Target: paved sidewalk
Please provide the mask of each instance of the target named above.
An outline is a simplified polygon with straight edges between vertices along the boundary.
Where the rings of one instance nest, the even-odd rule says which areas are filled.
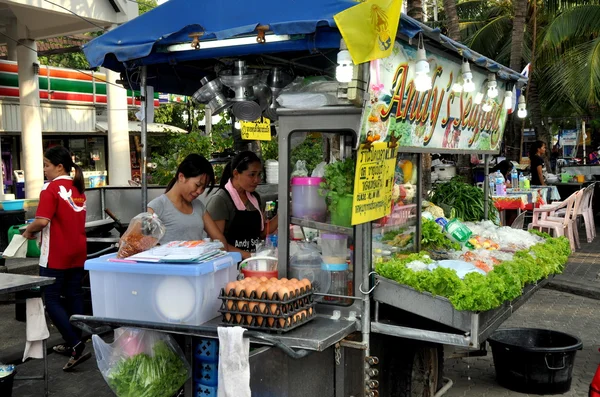
[[[597,237],[595,241],[591,243],[587,243],[585,236],[585,231],[580,231],[581,245],[581,249],[571,254],[568,264],[562,275],[557,275],[549,285],[550,288],[600,300],[600,237]]]

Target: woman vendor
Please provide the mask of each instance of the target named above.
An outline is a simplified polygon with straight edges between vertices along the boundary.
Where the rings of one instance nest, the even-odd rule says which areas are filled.
[[[148,212],[156,214],[163,223],[166,229],[165,234],[159,242],[163,244],[173,241],[191,241],[202,240],[207,235],[214,240],[220,240],[224,245],[225,249],[229,250],[227,241],[222,233],[206,210],[205,206],[198,198],[204,191],[206,187],[214,184],[214,172],[212,166],[206,158],[197,154],[190,154],[180,164],[174,177],[167,186],[165,193],[151,201],[148,205]]]
[[[256,193],[256,189],[261,180],[262,170],[262,162],[254,152],[244,151],[235,156],[225,168],[220,183],[220,188],[214,195],[209,198],[207,205],[208,212],[216,224],[218,229],[223,232],[231,250],[241,252],[244,259],[249,258],[261,239],[265,238],[268,232],[276,232],[278,219],[277,214],[271,221],[266,221],[260,196]]]
[[[546,185],[543,174],[543,170],[544,160],[542,157],[546,151],[546,144],[541,141],[536,141],[531,145],[530,150],[529,156],[530,160],[531,178],[531,185],[533,186]]]

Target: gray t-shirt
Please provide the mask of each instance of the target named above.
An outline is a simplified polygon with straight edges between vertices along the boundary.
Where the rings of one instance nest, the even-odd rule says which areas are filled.
[[[163,223],[166,229],[165,234],[159,243],[164,244],[173,241],[191,241],[200,240],[206,237],[204,227],[203,216],[206,210],[205,205],[199,200],[194,200],[192,203],[193,210],[192,214],[185,214],[178,210],[165,194],[162,195],[149,202],[148,207],[152,209]]]
[[[223,189],[219,189],[212,195],[208,198],[207,205],[207,210],[213,220],[216,221],[225,220],[225,226],[224,233],[227,233],[235,215],[236,208],[232,200],[227,191]],[[246,211],[256,211],[257,209],[249,200],[246,205]],[[255,192],[259,206],[262,207],[262,203],[259,195]]]

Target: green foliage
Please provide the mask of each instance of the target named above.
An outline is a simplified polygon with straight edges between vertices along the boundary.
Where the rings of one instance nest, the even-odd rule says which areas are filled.
[[[461,248],[460,244],[451,241],[442,231],[441,227],[435,221],[423,218],[422,220],[421,243],[422,249],[426,251],[433,250],[460,250]]]
[[[260,141],[261,147],[262,157],[263,161],[270,160],[270,159],[274,160],[278,160],[278,142],[276,136],[270,141]]]
[[[174,395],[185,382],[189,376],[189,372],[184,360],[180,357],[163,341],[157,341],[153,347],[153,356],[142,353],[133,356],[119,362],[106,376],[108,383],[118,397],[161,397]]]
[[[290,158],[292,166],[295,165],[298,160],[302,160],[306,162],[306,167],[310,176],[316,166],[323,161],[323,141],[321,137],[313,136],[308,135],[304,142],[292,150],[290,154]]]
[[[329,207],[330,211],[335,211],[340,198],[354,193],[355,161],[351,158],[347,158],[344,160],[329,164],[325,168],[324,181],[321,185],[320,194],[326,197],[329,203]]]
[[[536,282],[553,274],[557,274],[562,272],[571,252],[569,242],[565,237],[549,238],[544,242],[534,245],[528,250],[518,251],[512,260],[503,262],[485,275],[478,273],[469,273],[461,281],[454,270],[439,267],[433,270],[414,271],[405,266],[416,259],[428,264],[432,261],[423,253],[410,255],[406,258],[390,260],[376,265],[376,271],[383,277],[391,279],[420,291],[425,291],[448,298],[455,308],[462,311],[485,311],[498,307],[506,301],[510,301],[520,296],[525,285]]]
[[[455,217],[463,221],[481,221],[484,217],[484,212],[485,198],[483,190],[471,185],[465,183],[462,177],[458,176],[453,178],[448,182],[438,184],[435,189],[431,198],[431,202],[445,209],[450,208],[455,211]],[[496,219],[497,210],[490,199],[489,201],[488,210],[488,219]]]

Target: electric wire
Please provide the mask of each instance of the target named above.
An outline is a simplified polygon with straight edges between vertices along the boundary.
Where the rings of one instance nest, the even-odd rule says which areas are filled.
[[[55,3],[49,0],[43,0],[46,2],[62,9],[67,11],[86,22],[106,32],[107,30],[106,28],[99,25],[82,16],[81,16],[69,9],[65,7]]]

